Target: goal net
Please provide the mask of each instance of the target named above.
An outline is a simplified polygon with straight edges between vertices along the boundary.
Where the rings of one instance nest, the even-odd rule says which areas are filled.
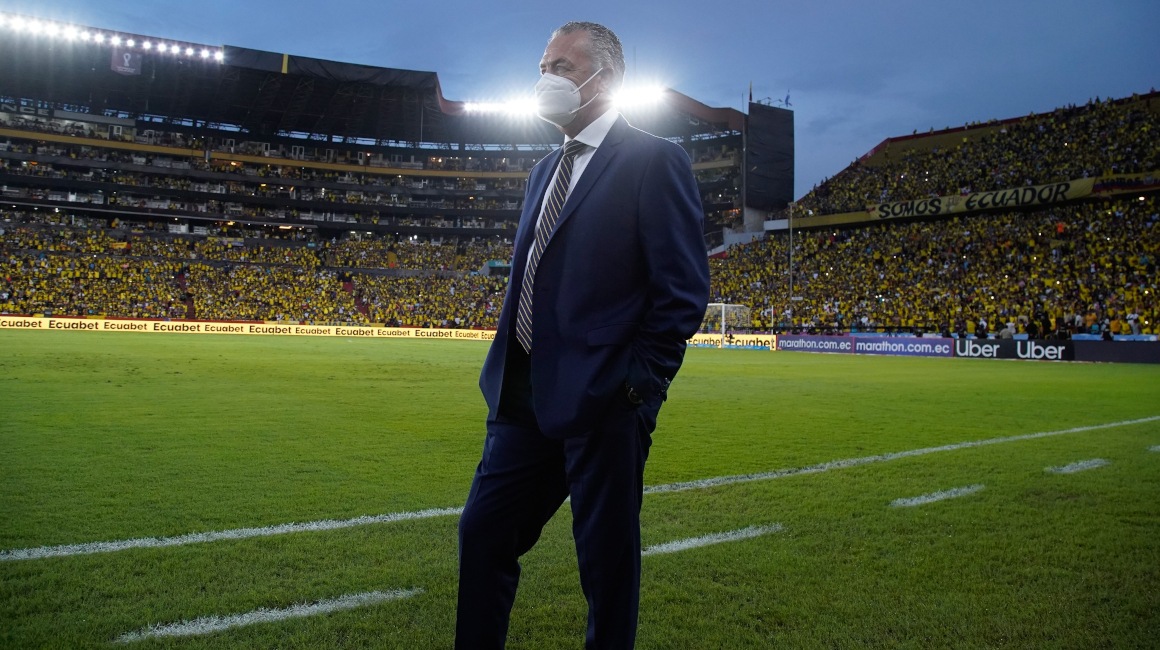
[[[728,332],[736,332],[749,331],[751,324],[749,307],[741,304],[711,303],[707,307],[700,331],[706,333],[719,333],[723,335]]]

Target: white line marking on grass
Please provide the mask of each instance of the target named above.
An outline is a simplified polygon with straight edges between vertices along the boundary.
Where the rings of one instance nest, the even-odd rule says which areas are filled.
[[[134,548],[176,546],[187,544],[300,532],[329,530],[363,525],[462,514],[463,507],[456,507],[360,517],[344,520],[327,520],[192,534],[163,538],[143,538],[106,542],[98,542],[20,549],[0,550],[0,561],[22,560],[118,551]],[[830,470],[888,461],[946,451],[1145,423],[1160,420],[1160,415],[1146,418],[1061,430],[966,442],[851,459],[831,461],[801,468],[792,468],[760,473],[719,477],[644,487],[644,494],[650,494],[710,488],[716,486],[825,472]]]
[[[1079,461],[1060,467],[1051,467],[1045,468],[1046,472],[1058,474],[1068,474],[1104,466],[1110,463],[1106,460],[1097,458],[1083,461]]]
[[[1156,445],[1149,448],[1149,451],[1156,452],[1160,452],[1160,445]]]
[[[641,555],[645,556],[678,552],[694,548],[726,542],[736,541],[765,535],[782,531],[783,527],[780,523],[767,526],[751,526],[743,529],[705,535],[703,536],[674,541],[648,547],[642,550]]]
[[[116,639],[116,643],[127,643],[157,637],[180,637],[206,634],[231,628],[261,623],[272,622],[345,610],[392,600],[406,599],[424,592],[421,587],[407,590],[377,591],[342,596],[309,604],[299,604],[283,609],[271,609],[261,608],[247,613],[224,616],[207,616],[171,624],[154,624],[133,632],[127,633]]]
[[[1060,430],[965,442],[850,459],[831,461],[800,468],[791,468],[757,473],[719,477],[651,486],[644,488],[645,494],[683,491],[693,489],[701,489],[723,485],[780,478],[798,475],[820,473],[835,469],[839,469],[880,462],[884,462],[934,453],[1010,442],[1138,424],[1160,420],[1160,415],[1146,418]]]
[[[344,520],[324,520],[300,523],[292,523],[252,528],[243,528],[212,532],[194,533],[171,537],[154,537],[105,542],[97,542],[0,551],[0,561],[21,560],[120,551],[132,548],[156,548],[226,540],[233,540],[300,532],[332,530],[367,525],[461,514],[463,508],[444,508],[358,517]]]
[[[938,491],[928,494],[915,497],[900,498],[893,501],[889,504],[894,507],[908,507],[922,505],[947,499],[965,496],[981,491],[985,486],[981,484],[976,484],[942,491]]]

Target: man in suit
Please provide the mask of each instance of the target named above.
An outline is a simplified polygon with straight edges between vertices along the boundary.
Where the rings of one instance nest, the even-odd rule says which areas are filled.
[[[613,107],[612,98],[624,75],[621,43],[609,29],[593,23],[568,23],[554,32],[541,62],[537,96],[539,114],[565,133],[565,144],[538,164],[530,173],[506,298],[494,340],[481,373],[480,386],[489,409],[484,448],[459,525],[460,576],[456,631],[456,648],[503,648],[520,573],[518,558],[535,544],[543,527],[569,495],[582,586],[588,605],[587,648],[632,648],[635,642],[640,580],[640,516],[644,468],[658,411],[682,362],[687,339],[699,329],[708,301],[709,279],[700,200],[689,157],[680,146],[631,127]]]

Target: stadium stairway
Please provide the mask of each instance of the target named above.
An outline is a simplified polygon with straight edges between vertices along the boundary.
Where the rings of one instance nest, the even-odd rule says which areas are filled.
[[[369,316],[369,311],[366,304],[362,298],[361,293],[355,291],[353,283],[345,280],[342,284],[343,290],[353,294],[353,299],[357,310],[364,316]]]

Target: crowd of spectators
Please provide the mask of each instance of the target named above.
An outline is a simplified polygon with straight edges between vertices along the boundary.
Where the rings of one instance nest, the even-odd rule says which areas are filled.
[[[1016,332],[1056,333],[1111,330],[1144,333],[1160,333],[1157,264],[1160,247],[1160,207],[1156,198],[1132,199],[1061,206],[1029,213],[969,216],[931,222],[885,223],[851,229],[794,233],[793,297],[789,293],[789,242],[787,234],[730,249],[724,259],[711,259],[712,301],[749,305],[755,328],[806,331],[865,331],[994,332],[1011,324]]]
[[[338,271],[251,264],[220,266],[194,264],[189,266],[185,276],[186,291],[193,297],[197,318],[212,320],[261,320],[303,322],[345,322],[364,323],[368,320],[357,308],[353,292],[347,291]]]
[[[434,276],[406,277],[393,277],[357,275],[354,281],[360,296],[366,304],[372,321],[394,326],[469,328],[495,328],[506,291],[506,277],[484,276],[469,276],[462,278],[446,278]]]
[[[187,312],[176,277],[180,270],[180,263],[152,260],[125,260],[95,255],[46,255],[13,254],[0,256],[0,312],[23,314],[46,313],[77,316],[108,315],[136,318],[184,318]]]
[[[795,215],[800,216],[861,211],[877,203],[995,190],[1117,173],[1160,171],[1160,107],[1151,104],[1160,100],[1151,96],[1118,100],[1092,101],[1085,105],[1066,107],[1040,116],[1030,115],[1014,123],[984,125],[978,130],[964,130],[962,142],[949,147],[919,150],[914,140],[899,142],[900,151],[887,150],[882,161],[852,164],[796,202]]]

